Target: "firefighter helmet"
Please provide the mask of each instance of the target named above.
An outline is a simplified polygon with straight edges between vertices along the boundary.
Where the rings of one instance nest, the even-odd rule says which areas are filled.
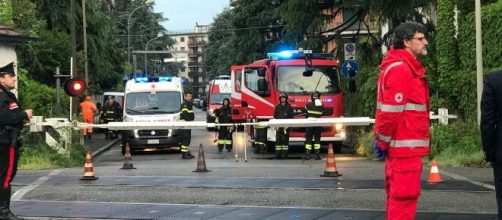
[[[320,98],[320,93],[317,91],[316,91],[312,93],[311,96],[312,100]]]
[[[279,99],[283,98],[284,97],[287,101],[288,99],[288,95],[284,93],[281,93],[279,97]]]

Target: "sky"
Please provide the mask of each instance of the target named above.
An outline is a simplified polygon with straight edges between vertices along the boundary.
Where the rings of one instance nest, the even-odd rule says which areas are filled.
[[[164,27],[169,31],[193,30],[197,21],[199,25],[206,25],[212,23],[214,17],[223,11],[223,9],[229,6],[229,0],[155,0],[154,11],[162,13],[164,18],[168,18],[168,21],[164,22]]]

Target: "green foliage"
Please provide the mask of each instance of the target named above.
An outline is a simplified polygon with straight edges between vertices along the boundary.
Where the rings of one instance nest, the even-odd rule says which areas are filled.
[[[39,144],[40,145],[26,146],[21,147],[21,154],[19,162],[19,169],[29,170],[36,169],[49,169],[69,167],[75,167],[82,166],[85,160],[85,154],[86,154],[84,146],[80,145],[72,145],[69,151],[69,155],[64,155],[60,154],[55,150],[47,145]]]
[[[19,99],[23,108],[26,109],[33,109],[34,116],[35,115],[47,117],[55,117],[55,111],[56,95],[55,89],[47,86],[31,79],[28,77],[28,73],[23,69],[18,69],[19,87]],[[69,98],[65,95],[62,89],[60,95],[62,106],[62,115],[69,115]]]
[[[222,74],[229,75],[230,67],[232,64],[236,51],[232,49],[232,44],[233,34],[230,30],[232,29],[231,16],[231,10],[226,10],[218,15],[215,19],[210,30],[208,35],[208,39],[210,43],[204,48],[204,56],[203,67],[206,71],[209,79]],[[219,52],[223,51],[227,53]]]
[[[481,149],[480,131],[478,127],[475,123],[461,122],[457,122],[447,125],[436,125],[431,128],[431,152],[430,157],[440,161],[442,165],[457,166],[481,166],[485,165],[483,153]]]
[[[373,148],[374,142],[374,137],[373,130],[365,129],[354,129],[355,134],[356,132],[356,137],[352,139],[354,142],[349,144],[350,147],[355,154],[359,156],[372,157],[374,156],[374,152]]]
[[[0,24],[5,25],[13,25],[14,23],[12,19],[12,9],[11,4],[12,6],[12,0],[3,0],[1,1],[0,2]]]

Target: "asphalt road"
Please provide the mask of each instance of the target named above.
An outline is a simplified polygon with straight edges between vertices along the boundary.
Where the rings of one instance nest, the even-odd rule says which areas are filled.
[[[22,171],[15,180],[14,209],[18,214],[35,218],[45,217],[103,219],[111,218],[124,219],[229,219],[384,219],[385,195],[383,188],[383,162],[353,157],[349,155],[337,155],[336,160],[337,169],[343,176],[336,178],[324,178],[319,176],[325,171],[326,159],[305,161],[299,159],[277,160],[271,155],[256,155],[247,147],[247,162],[245,162],[244,146],[236,146],[233,152],[218,153],[217,148],[213,141],[215,133],[204,130],[194,130],[192,134],[191,151],[197,157],[200,145],[204,146],[205,162],[210,172],[193,172],[197,167],[197,158],[190,160],[181,160],[180,154],[176,151],[141,152],[133,155],[132,162],[136,170],[122,170],[123,158],[118,144],[94,159],[94,173],[99,179],[95,181],[83,182],[79,180],[83,173],[83,168],[39,171]],[[417,219],[494,219],[497,210],[490,168],[442,168],[444,183],[432,185],[426,183],[430,168],[424,167],[422,178],[422,193],[419,203]],[[196,109],[196,120],[205,120],[205,114]],[[302,152],[298,151],[291,154],[292,158],[299,158]]]

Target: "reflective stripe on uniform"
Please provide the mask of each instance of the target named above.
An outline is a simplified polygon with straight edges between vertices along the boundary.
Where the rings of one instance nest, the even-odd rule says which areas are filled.
[[[187,146],[182,145],[181,148],[181,152],[189,152],[189,147]]]
[[[229,145],[233,144],[232,143],[232,142],[233,141],[229,140],[220,139],[219,141],[218,139],[218,144]]]
[[[312,149],[312,145],[310,144],[306,144],[305,147],[305,149],[310,150]]]
[[[189,108],[182,108],[181,112],[185,112],[184,111],[189,113],[193,113],[193,111],[188,109]]]
[[[379,109],[384,112],[401,112],[405,110],[412,111],[427,111],[427,106],[425,105],[410,103],[408,103],[404,105],[391,105],[383,104],[379,102],[377,102],[377,109]]]
[[[389,146],[398,148],[401,147],[429,147],[430,140],[428,139],[411,139],[409,140],[393,140],[391,141]]]
[[[377,135],[378,139],[386,142],[390,142],[391,141],[391,137],[390,136],[386,136],[379,133],[377,133]]]
[[[265,145],[265,143],[257,141],[255,141],[254,144],[258,144]]]
[[[315,150],[319,150],[321,147],[321,145],[319,144],[314,144],[314,148]]]
[[[282,150],[283,145],[276,145],[275,148],[275,150]]]
[[[322,115],[322,112],[317,111],[307,110],[308,114]]]

